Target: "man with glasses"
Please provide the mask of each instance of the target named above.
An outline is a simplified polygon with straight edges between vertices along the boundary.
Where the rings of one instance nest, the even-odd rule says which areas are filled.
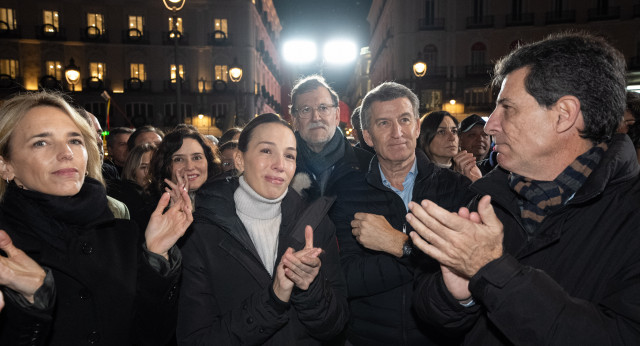
[[[371,154],[361,149],[353,148],[338,128],[340,120],[339,100],[336,92],[325,82],[324,78],[318,75],[311,75],[297,82],[292,90],[290,110],[292,115],[298,147],[297,166],[297,171],[291,186],[307,199],[311,201],[321,196],[333,196],[340,184],[347,184],[352,179],[358,179],[358,172],[365,171],[371,158]]]

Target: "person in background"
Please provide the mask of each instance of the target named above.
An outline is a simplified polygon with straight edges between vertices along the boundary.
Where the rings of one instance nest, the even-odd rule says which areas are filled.
[[[236,127],[232,127],[224,132],[222,136],[220,137],[218,145],[220,146],[227,142],[231,141],[235,141],[237,142],[239,137],[242,130],[242,128]]]
[[[462,208],[456,213],[440,208],[435,201],[412,202],[407,219],[416,231],[411,233],[414,245],[440,263],[442,271],[416,280],[413,308],[419,317],[454,334],[464,335],[464,345],[635,345],[640,339],[640,238],[637,233],[640,222],[640,169],[633,146],[627,135],[615,133],[625,108],[626,63],[623,55],[603,39],[584,33],[562,33],[516,48],[496,63],[493,82],[501,87],[494,110],[484,130],[495,139],[499,167],[470,187],[478,196],[471,209]]]
[[[424,151],[430,160],[440,167],[452,169],[464,175],[473,181],[483,176],[476,164],[473,154],[466,151],[459,151],[458,122],[451,114],[446,111],[435,111],[422,118],[418,143],[419,147]]]
[[[166,190],[176,191],[180,189],[186,189],[193,200],[195,193],[209,177],[214,177],[222,172],[220,159],[207,143],[206,139],[198,132],[186,127],[176,128],[176,129],[165,136],[158,149],[151,159],[149,173],[151,181],[148,187],[149,193],[157,198]],[[172,194],[172,201],[177,200],[179,196]]]
[[[359,106],[353,110],[351,117],[351,123],[355,132],[355,138],[358,142],[353,146],[367,151],[375,155],[375,150],[367,144],[363,137],[360,119],[361,107]]]
[[[312,201],[321,196],[332,196],[336,194],[340,184],[349,184],[351,179],[358,179],[362,172],[366,170],[371,159],[371,153],[358,148],[353,148],[349,142],[337,127],[340,121],[340,115],[338,94],[327,84],[323,77],[316,75],[311,75],[298,81],[291,91],[291,102],[290,109],[296,134],[298,149],[298,158],[296,175],[291,185],[306,199]]]
[[[126,160],[128,154],[127,143],[128,139],[135,130],[124,127],[117,127],[111,129],[108,136],[106,138],[107,142],[108,160],[103,161],[105,164],[109,164],[116,168],[118,175],[117,179],[118,179]]]
[[[131,135],[127,141],[127,150],[130,151],[135,147],[147,143],[152,143],[158,147],[162,141],[164,137],[164,133],[159,129],[155,127],[148,125],[144,126],[136,129]]]
[[[617,131],[619,133],[627,133],[630,126],[634,125],[640,116],[640,93],[632,91],[627,91],[626,96],[626,108],[624,113],[623,118]]]
[[[234,162],[237,151],[238,142],[234,141],[229,141],[220,146],[220,152],[222,164],[222,168],[224,172],[228,172],[234,170],[235,170],[235,164]]]
[[[174,245],[192,222],[191,205],[186,192],[180,192],[181,200],[163,214],[170,198],[168,193],[163,195],[143,236],[130,220],[115,219],[108,207],[94,129],[60,95],[47,92],[21,94],[4,102],[0,109],[0,247],[0,286],[6,305],[0,316],[0,345],[28,345],[65,345],[102,343],[106,345],[160,345],[166,342],[175,326],[178,282],[181,268],[181,253]]]
[[[150,218],[157,200],[153,200],[146,190],[151,181],[149,174],[149,168],[151,159],[157,148],[153,143],[148,143],[135,147],[129,153],[128,157],[122,172],[122,180],[108,184],[108,193],[113,197],[125,203],[130,213],[131,217],[141,228],[145,228]]]
[[[491,139],[489,135],[484,132],[484,126],[486,123],[478,114],[472,114],[465,118],[460,124],[459,132],[458,133],[460,150],[469,152],[474,156],[477,162],[484,160],[488,155],[491,143]]]
[[[289,125],[275,114],[261,114],[249,122],[240,135],[235,165],[243,172],[241,176],[209,181],[197,192],[194,230],[183,246],[184,267],[177,334],[178,345],[323,345],[341,332],[348,318],[348,309],[345,284],[340,265],[334,227],[326,214],[332,202],[328,199],[321,198],[308,207],[298,194],[288,187],[296,168],[296,139]]]

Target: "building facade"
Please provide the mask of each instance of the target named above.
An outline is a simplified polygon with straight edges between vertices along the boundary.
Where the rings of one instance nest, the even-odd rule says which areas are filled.
[[[495,93],[489,86],[491,72],[495,61],[521,43],[539,40],[552,33],[569,30],[585,30],[605,37],[627,57],[629,70],[628,79],[630,85],[640,83],[640,0],[556,0],[544,1],[522,0],[374,0],[368,16],[370,27],[370,56],[368,76],[373,87],[384,81],[394,80],[410,87],[419,95],[422,113],[443,109],[448,110],[460,119],[471,113],[489,115],[494,107]],[[358,89],[363,85],[361,80],[351,83],[347,97],[354,107],[360,101]],[[413,74],[412,65],[419,58],[428,64],[426,75],[420,79]]]
[[[107,104],[103,96],[105,91],[111,97],[110,126],[139,126],[147,124],[169,128],[183,120],[196,126],[204,133],[219,134],[220,129],[248,122],[255,114],[281,111],[281,92],[280,59],[276,46],[282,28],[272,0],[184,0],[184,7],[173,15],[161,0],[117,0],[90,2],[81,0],[37,1],[1,0],[0,6],[0,97],[5,98],[19,90],[58,89],[69,93],[77,103],[95,114],[106,125]],[[80,73],[80,81],[75,85],[68,84],[64,74],[72,58]],[[180,75],[182,120],[176,110],[176,75]],[[243,72],[239,82],[232,82],[228,73],[232,66],[240,66]],[[173,38],[178,38],[177,48]]]

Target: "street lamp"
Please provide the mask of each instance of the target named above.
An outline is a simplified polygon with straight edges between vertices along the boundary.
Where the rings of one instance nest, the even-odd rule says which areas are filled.
[[[76,66],[73,58],[71,58],[69,63],[70,64],[65,67],[65,77],[68,84],[72,86],[72,91],[75,91],[75,86],[80,80],[80,71],[78,67],[79,66]]]
[[[232,82],[236,83],[236,94],[235,111],[235,115],[233,116],[226,117],[225,124],[224,128],[227,129],[231,128],[235,122],[235,118],[239,116],[240,89],[239,81],[241,81],[243,74],[243,70],[238,63],[237,58],[234,58],[234,61],[228,72],[230,78]]]
[[[168,10],[172,11],[172,25],[173,27],[168,36],[174,40],[174,55],[175,73],[176,95],[176,110],[179,123],[184,123],[184,119],[181,104],[181,85],[182,81],[180,75],[180,70],[178,62],[178,44],[181,34],[178,29],[177,12],[183,8],[187,0],[163,0],[164,5]]]
[[[413,72],[416,77],[420,78],[424,76],[425,76],[427,69],[427,64],[420,58],[419,58],[414,62],[413,67]]]

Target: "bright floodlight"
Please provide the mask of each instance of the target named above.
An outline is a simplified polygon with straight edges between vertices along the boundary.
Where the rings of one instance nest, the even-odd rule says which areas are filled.
[[[285,60],[289,62],[296,63],[309,63],[315,60],[317,53],[317,49],[315,43],[311,41],[301,40],[290,40],[292,41],[285,42],[283,46],[283,55]]]
[[[324,47],[324,56],[325,62],[335,64],[344,64],[349,63],[355,60],[357,56],[358,52],[355,42],[344,40],[334,40],[326,43]]]

